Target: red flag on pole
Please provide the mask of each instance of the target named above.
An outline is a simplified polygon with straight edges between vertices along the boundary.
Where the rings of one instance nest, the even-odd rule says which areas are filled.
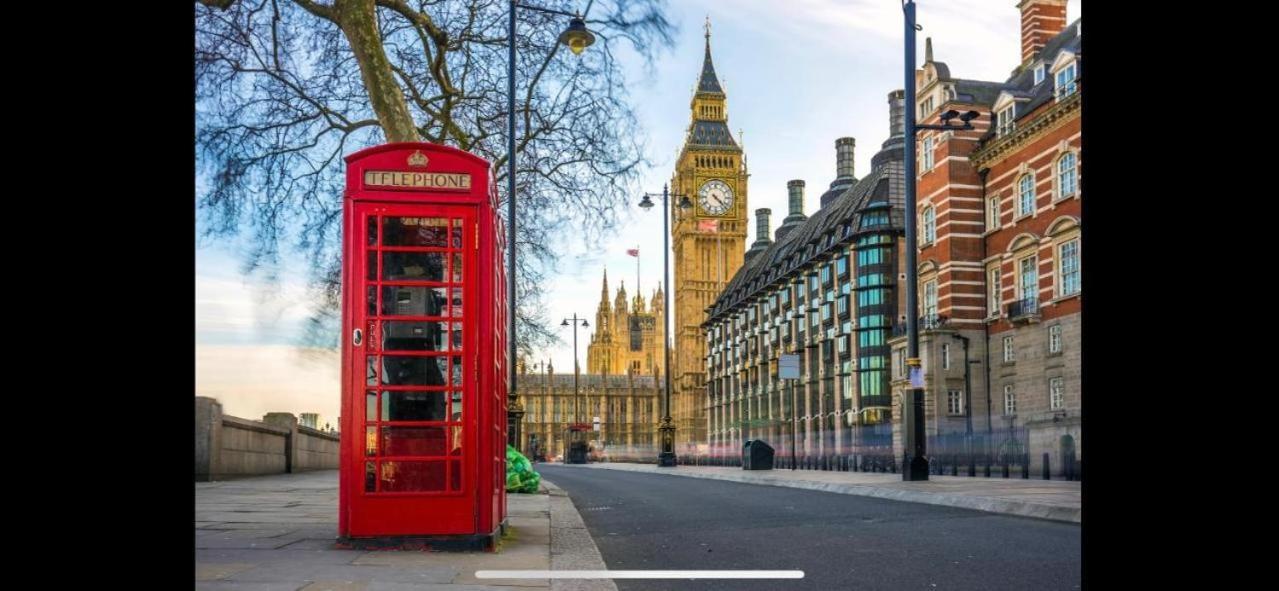
[[[637,248],[635,249],[629,249],[627,250],[627,254],[634,257],[638,257],[639,255],[639,249]]]

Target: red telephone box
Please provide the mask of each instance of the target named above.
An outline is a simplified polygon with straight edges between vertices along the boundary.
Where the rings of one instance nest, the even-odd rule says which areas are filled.
[[[503,222],[497,213],[497,197],[488,162],[463,150],[427,143],[391,143],[348,155],[344,209],[341,455],[340,460],[339,541],[352,545],[424,543],[434,546],[491,547],[505,521],[506,355],[506,293]]]

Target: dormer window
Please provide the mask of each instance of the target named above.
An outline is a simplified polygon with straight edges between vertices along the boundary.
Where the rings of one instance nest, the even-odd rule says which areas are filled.
[[[1073,63],[1056,74],[1056,83],[1055,88],[1056,96],[1059,100],[1068,96],[1076,91],[1077,86],[1075,83],[1075,66]]]
[[[920,113],[918,118],[922,120],[926,119],[933,111],[933,99],[931,96],[920,104]]]
[[[1078,60],[1076,54],[1064,50],[1056,59],[1051,69],[1054,76],[1054,95],[1057,100],[1061,100],[1075,93],[1077,89]]]
[[[1014,114],[1014,107],[1010,106],[1002,110],[997,113],[997,135],[1002,136],[1007,135],[1014,131],[1015,127]]]
[[[1034,84],[1037,85],[1044,80],[1046,72],[1046,67],[1044,64],[1040,64],[1035,67],[1034,72]]]

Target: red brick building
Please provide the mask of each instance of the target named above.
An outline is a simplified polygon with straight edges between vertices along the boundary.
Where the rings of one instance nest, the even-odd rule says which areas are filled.
[[[945,110],[982,112],[972,131],[922,131],[918,137],[919,287],[921,350],[925,372],[926,414],[930,456],[939,457],[978,445],[999,456],[1024,457],[1028,452],[1032,474],[1040,475],[1045,452],[1054,475],[1066,475],[1083,458],[1080,437],[1081,168],[1080,19],[1066,26],[1066,0],[1023,0],[1020,4],[1022,31],[1021,58],[1009,79],[1001,83],[954,78],[945,63],[934,60],[931,40],[927,41],[924,66],[916,72],[917,93],[915,106],[920,123],[936,124]],[[908,387],[904,365],[905,338],[893,341],[894,406]]]

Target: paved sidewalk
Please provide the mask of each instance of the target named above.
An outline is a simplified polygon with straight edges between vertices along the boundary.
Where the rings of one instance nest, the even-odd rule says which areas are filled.
[[[996,513],[1076,523],[1082,523],[1081,483],[1076,481],[1054,481],[930,475],[927,482],[902,482],[900,474],[801,470],[746,471],[736,467],[678,466],[674,468],[660,468],[654,465],[622,463],[593,463],[582,465],[565,465],[577,469],[604,469],[663,474],[815,490],[964,508]]]
[[[497,552],[426,552],[337,550],[337,471],[321,471],[196,484],[195,531],[197,590],[332,591],[473,591],[541,588],[556,591],[617,591],[612,581],[584,580],[480,580],[473,577],[477,569],[559,570],[568,568],[597,570],[606,568],[576,509],[562,491],[549,482],[540,495],[508,495],[508,534],[502,539]]]

